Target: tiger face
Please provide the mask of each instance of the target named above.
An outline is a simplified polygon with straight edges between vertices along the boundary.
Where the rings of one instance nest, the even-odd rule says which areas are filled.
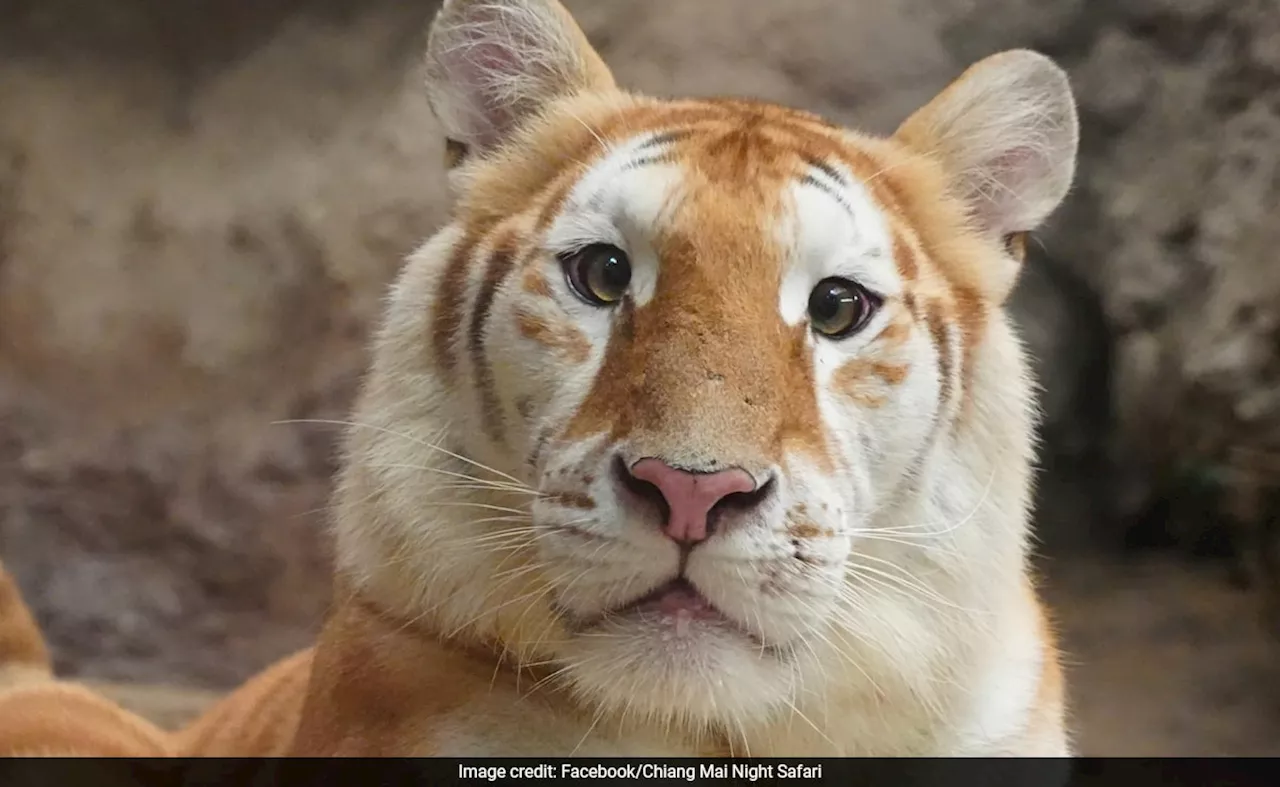
[[[560,683],[591,708],[668,722],[743,728],[841,687],[867,697],[901,688],[926,694],[986,645],[976,634],[1022,578],[1033,411],[1027,367],[1002,307],[1021,261],[1016,244],[1067,192],[1075,149],[1075,114],[1064,76],[1042,56],[1016,51],[985,60],[885,140],[842,129],[806,112],[740,99],[665,101],[622,93],[562,8],[545,0],[482,2],[447,1],[432,30],[427,87],[448,138],[458,201],[452,220],[410,260],[392,296],[349,448],[352,458],[340,493],[339,552],[348,570],[372,584],[389,583],[444,634],[497,644],[520,661],[553,663]]]

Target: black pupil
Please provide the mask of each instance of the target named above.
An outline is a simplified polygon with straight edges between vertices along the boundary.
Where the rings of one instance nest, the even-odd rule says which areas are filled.
[[[631,271],[629,265],[615,253],[609,253],[601,263],[600,278],[608,294],[615,294],[625,290],[629,284]]]
[[[815,292],[810,304],[811,315],[814,320],[821,323],[829,323],[840,318],[845,311],[845,307],[853,305],[857,299],[855,293],[849,288],[837,282],[831,282]]]

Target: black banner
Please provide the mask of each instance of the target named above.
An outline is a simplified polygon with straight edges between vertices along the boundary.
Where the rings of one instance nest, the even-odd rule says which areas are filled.
[[[94,759],[0,759],[0,787],[435,787],[439,785],[622,785],[682,785],[686,784],[902,787],[1188,787],[1280,787],[1280,759],[899,759],[587,759],[583,758],[475,759],[428,759],[248,760],[236,759],[108,760]]]

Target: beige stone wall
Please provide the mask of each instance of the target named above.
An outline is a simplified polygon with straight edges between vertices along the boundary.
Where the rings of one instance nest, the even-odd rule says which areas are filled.
[[[342,418],[364,361],[364,340],[385,286],[404,254],[437,224],[445,205],[439,177],[440,147],[412,70],[429,9],[385,4],[340,20],[298,11],[216,66],[186,72],[144,49],[165,37],[138,34],[116,50],[45,54],[39,50],[0,60],[0,548],[36,604],[65,668],[119,678],[164,675],[223,686],[277,654],[305,642],[327,599],[323,529],[333,427],[273,424],[289,418]]]

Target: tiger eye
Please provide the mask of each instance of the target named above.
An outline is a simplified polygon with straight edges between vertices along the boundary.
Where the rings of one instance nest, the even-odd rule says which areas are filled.
[[[844,338],[864,326],[874,313],[878,302],[860,285],[845,279],[832,277],[822,280],[811,292],[808,303],[808,316],[813,329],[824,336],[834,339]]]
[[[598,306],[606,306],[618,303],[626,293],[630,285],[632,273],[630,261],[625,252],[611,244],[592,244],[562,257],[562,263],[570,286],[579,297],[588,303]]]

